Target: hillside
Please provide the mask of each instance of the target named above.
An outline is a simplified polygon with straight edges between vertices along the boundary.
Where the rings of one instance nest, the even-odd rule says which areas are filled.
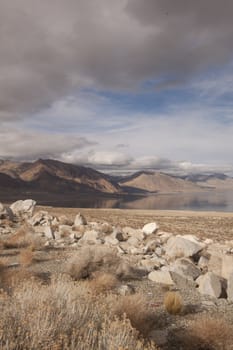
[[[3,161],[0,165],[0,172],[9,175],[13,178],[22,180],[26,185],[30,183],[34,188],[38,187],[38,189],[42,188],[51,191],[59,191],[63,190],[70,191],[79,191],[83,192],[88,191],[93,191],[107,193],[118,193],[122,191],[118,184],[112,182],[103,174],[90,168],[71,164],[69,164],[54,160],[44,160],[40,159],[32,163],[19,163],[7,161]]]
[[[143,171],[134,174],[131,176],[125,178],[120,181],[121,186],[129,188],[134,188],[146,191],[153,192],[162,192],[166,193],[177,192],[194,191],[198,191],[202,190],[202,187],[195,183],[188,180],[169,175],[163,173],[148,171]]]

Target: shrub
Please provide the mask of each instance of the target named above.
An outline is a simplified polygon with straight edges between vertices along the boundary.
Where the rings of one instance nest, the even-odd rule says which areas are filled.
[[[33,249],[34,251],[33,246],[30,246],[25,249],[23,249],[20,253],[19,257],[19,261],[22,266],[28,266],[32,264],[34,255],[33,251]]]
[[[119,258],[115,250],[106,247],[98,246],[93,247],[83,247],[77,252],[75,254],[68,262],[67,271],[70,276],[75,280],[91,277],[95,271],[99,271],[110,272],[114,272],[114,271],[119,263]]]
[[[92,280],[89,281],[88,285],[90,289],[93,294],[99,294],[109,292],[116,288],[118,286],[119,282],[115,275],[105,272],[97,272]]]
[[[116,303],[112,303],[113,308],[112,312],[118,317],[122,319],[125,315],[130,321],[132,326],[138,330],[142,334],[145,336],[150,332],[155,323],[155,316],[150,310],[144,298],[141,294],[137,293],[136,294],[123,296],[119,296],[115,302]]]
[[[187,337],[187,344],[192,344],[187,347],[187,349],[197,350],[198,349],[228,350],[233,349],[233,327],[228,324],[224,319],[220,318],[214,318],[207,316],[201,316],[191,323],[188,329],[186,339]]]
[[[183,307],[183,304],[181,296],[178,292],[172,292],[172,291],[166,293],[164,299],[164,305],[167,312],[173,315],[175,315],[180,314]]]
[[[5,302],[0,304],[1,313],[0,324],[0,348],[3,350],[55,349],[74,350],[109,350],[130,349],[141,350],[145,349],[152,350],[157,350],[156,346],[152,344],[146,344],[144,340],[139,340],[138,333],[125,317],[120,320],[113,318],[108,309],[109,305],[103,298],[96,299],[90,298],[88,291],[87,284],[82,282],[75,283],[59,275],[58,278],[53,280],[49,286],[42,285],[31,280],[27,281],[16,288],[11,296],[6,298]]]

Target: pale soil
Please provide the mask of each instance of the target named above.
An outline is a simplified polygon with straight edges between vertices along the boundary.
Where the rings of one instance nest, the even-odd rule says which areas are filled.
[[[74,218],[77,213],[80,212],[86,217],[88,221],[106,221],[114,225],[125,226],[130,226],[134,228],[141,228],[145,224],[152,221],[156,221],[160,225],[160,230],[174,233],[175,234],[193,234],[202,238],[211,238],[216,241],[229,240],[233,240],[233,213],[217,212],[206,212],[184,211],[158,210],[136,210],[114,209],[90,209],[42,207],[37,207],[37,210],[45,210],[54,215],[65,215],[69,217]]]
[[[47,210],[50,214],[58,216],[65,215],[73,219],[79,211],[86,217],[87,221],[97,221],[101,222],[106,221],[114,225],[118,225],[122,227],[129,226],[136,228],[140,228],[145,224],[152,221],[156,221],[159,225],[161,230],[178,234],[193,234],[203,238],[211,238],[218,241],[225,240],[233,240],[233,213],[207,212],[143,210],[98,209],[61,208],[49,207],[37,207],[37,210]],[[180,281],[178,289],[182,297],[184,307],[182,315],[176,316],[169,315],[164,308],[163,301],[165,293],[168,289],[163,286],[153,283],[145,277],[140,280],[127,281],[134,286],[137,292],[142,293],[148,301],[150,308],[156,309],[158,317],[156,329],[168,330],[169,334],[168,338],[170,343],[160,348],[163,350],[185,349],[178,346],[177,334],[187,327],[191,321],[203,315],[207,314],[214,318],[224,318],[229,324],[233,324],[233,303],[229,303],[224,299],[215,300],[208,297],[204,297],[199,294],[193,285],[187,284],[187,281]],[[36,258],[33,264],[27,268],[33,272],[51,275],[65,272],[67,259],[76,251],[70,247],[64,249],[35,252],[34,258]],[[19,262],[19,249],[1,250],[0,255],[1,261],[11,263]],[[211,302],[211,306],[203,307],[203,299]]]

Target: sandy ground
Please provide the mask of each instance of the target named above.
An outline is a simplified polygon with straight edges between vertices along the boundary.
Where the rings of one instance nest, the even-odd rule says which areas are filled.
[[[114,225],[125,226],[130,226],[136,228],[140,228],[145,224],[152,221],[156,221],[160,225],[160,230],[174,233],[175,234],[193,234],[203,238],[211,238],[218,241],[229,240],[233,240],[233,213],[217,212],[180,211],[154,210],[136,210],[114,209],[103,209],[69,208],[41,207],[37,207],[37,210],[44,210],[48,211],[52,214],[57,216],[64,215],[74,218],[77,213],[80,212],[85,215],[88,221],[106,221]]]

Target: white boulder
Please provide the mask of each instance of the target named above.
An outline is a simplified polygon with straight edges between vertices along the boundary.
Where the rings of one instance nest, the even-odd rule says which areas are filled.
[[[200,276],[197,280],[197,282],[199,285],[198,289],[201,294],[208,295],[217,298],[219,298],[222,292],[222,286],[220,278],[218,276],[211,272],[208,272],[204,275]]]
[[[203,245],[201,243],[195,242],[182,236],[180,236],[170,237],[165,246],[165,250],[168,257],[172,258],[183,257],[191,257],[203,249]]]
[[[169,271],[153,271],[149,273],[148,278],[150,280],[157,283],[168,285],[174,285],[174,283],[172,279]]]
[[[28,218],[32,217],[36,204],[36,202],[35,201],[31,199],[26,199],[28,200],[19,200],[13,203],[10,207],[11,210],[16,217],[23,218]]]
[[[156,222],[152,222],[150,223],[149,223],[143,226],[145,227],[142,228],[142,232],[147,236],[154,233],[158,230],[159,227]]]

